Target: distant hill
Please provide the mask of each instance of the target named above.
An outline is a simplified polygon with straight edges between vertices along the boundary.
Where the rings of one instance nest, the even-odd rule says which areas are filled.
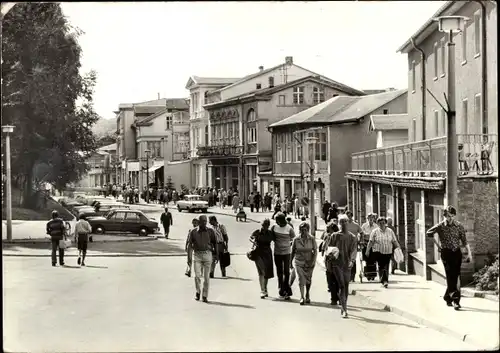
[[[108,135],[114,135],[117,125],[116,127],[117,122],[116,118],[115,118],[108,119],[100,118],[96,124],[94,125],[92,129],[97,138],[101,138]]]

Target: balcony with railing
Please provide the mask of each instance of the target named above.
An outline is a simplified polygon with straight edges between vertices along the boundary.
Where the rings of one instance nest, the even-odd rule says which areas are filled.
[[[355,153],[351,155],[352,167],[352,173],[388,176],[427,177],[438,177],[442,178],[446,176],[447,156],[447,137],[440,137],[431,139]],[[498,176],[498,134],[457,134],[458,140],[459,176]]]
[[[220,143],[214,144],[207,146],[198,145],[197,149],[197,153],[199,157],[218,157],[233,156],[237,156],[241,155],[243,151],[243,147],[238,145],[235,143],[229,143],[229,140],[224,143]]]

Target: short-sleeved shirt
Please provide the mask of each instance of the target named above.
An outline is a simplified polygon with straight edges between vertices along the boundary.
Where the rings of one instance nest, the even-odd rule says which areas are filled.
[[[361,228],[358,223],[357,223],[353,221],[351,222],[347,222],[347,230],[353,234],[357,236],[361,233],[363,232]]]
[[[373,230],[370,236],[370,241],[374,242],[373,243],[372,248],[373,252],[378,252],[382,254],[392,254],[393,250],[393,243],[397,241],[394,232],[390,228],[386,228],[384,232],[378,227]]]
[[[213,229],[207,228],[203,230],[198,227],[192,230],[190,234],[190,241],[192,248],[195,252],[200,251],[214,251],[216,247],[217,242],[215,233]]]
[[[375,223],[371,224],[373,225],[371,227],[368,221],[361,226],[362,234],[363,232],[362,238],[364,241],[368,241],[370,236],[373,231],[374,230],[378,228],[378,225]]]
[[[315,238],[310,235],[309,234],[305,240],[302,236],[298,236],[293,239],[292,248],[292,252],[296,252],[295,253],[294,261],[296,266],[303,267],[314,267],[315,263],[315,255],[317,252],[317,244]]]
[[[439,223],[427,231],[427,235],[431,237],[434,233],[438,234],[442,249],[446,249],[454,251],[460,248],[461,242],[464,247],[468,244],[467,242],[465,229],[462,224],[457,221],[454,221],[449,225],[446,220],[440,223]]]

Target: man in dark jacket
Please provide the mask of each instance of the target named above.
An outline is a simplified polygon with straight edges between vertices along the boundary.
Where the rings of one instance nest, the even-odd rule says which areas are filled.
[[[66,230],[64,220],[59,217],[58,212],[54,210],[52,213],[52,219],[47,223],[46,228],[46,233],[51,236],[52,254],[52,266],[56,266],[57,261],[56,254],[57,249],[59,249],[59,264],[64,267],[64,249],[59,247],[59,242],[64,239]]]
[[[331,204],[327,201],[326,200],[322,207],[322,211],[323,219],[324,220],[326,224],[327,223],[328,213],[329,215],[329,210],[331,206]]]
[[[260,192],[257,191],[256,195],[254,197],[254,203],[256,211],[257,212],[259,212],[259,207],[260,209],[262,201],[262,197],[260,193]]]
[[[168,211],[168,207],[165,207],[165,212],[161,214],[160,222],[162,223],[164,230],[166,240],[167,239],[168,239],[170,228],[171,225],[173,225],[173,219],[172,214]]]

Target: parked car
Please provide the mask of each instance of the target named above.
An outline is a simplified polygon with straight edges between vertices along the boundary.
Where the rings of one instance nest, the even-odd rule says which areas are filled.
[[[92,233],[102,234],[106,232],[129,232],[137,234],[141,236],[146,236],[160,231],[158,223],[155,219],[151,219],[145,216],[143,212],[137,210],[123,209],[112,209],[104,216],[100,216],[88,217],[87,220],[92,227]]]
[[[91,217],[102,216],[106,215],[110,210],[115,209],[130,209],[130,206],[121,204],[117,204],[109,205],[111,204],[107,204],[102,206],[101,206],[98,211],[94,210],[96,209],[92,207],[91,208],[81,212],[80,213],[79,215],[82,215],[84,219],[87,219],[87,217]]]
[[[199,210],[203,212],[207,212],[208,208],[208,202],[203,200],[202,200],[201,196],[197,195],[185,195],[181,201],[180,199],[177,203],[177,207],[179,212],[182,212],[182,210],[188,210],[189,212],[193,212],[197,210]]]

